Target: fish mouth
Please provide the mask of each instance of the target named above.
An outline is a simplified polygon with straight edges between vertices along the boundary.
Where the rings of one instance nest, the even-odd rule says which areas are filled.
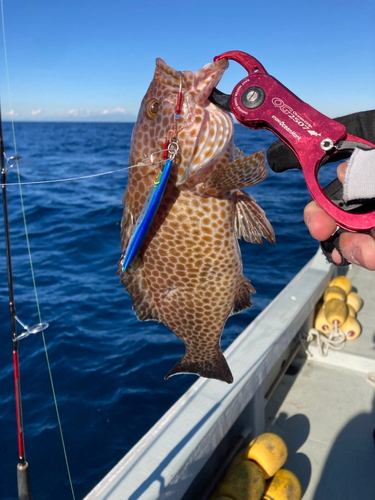
[[[176,185],[181,185],[191,181],[193,176],[200,176],[230,148],[230,143],[233,139],[233,120],[229,109],[224,109],[212,102],[211,96],[229,65],[229,60],[223,59],[209,63],[197,71],[184,71],[180,73],[166,64],[160,57],[156,62],[157,67],[156,72],[157,80],[169,89],[170,93],[166,100],[171,109],[175,108],[176,98],[182,79],[182,101],[181,118],[177,122],[177,135],[181,151]]]

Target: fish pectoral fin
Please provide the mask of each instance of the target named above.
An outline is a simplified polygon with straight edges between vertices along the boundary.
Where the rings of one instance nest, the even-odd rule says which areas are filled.
[[[275,235],[272,226],[266,217],[265,213],[251,196],[244,192],[239,190],[236,195],[236,203],[235,226],[238,239],[244,238],[245,241],[257,244],[263,244],[262,236],[271,243],[275,245]]]
[[[249,279],[243,277],[243,279],[238,289],[233,305],[230,315],[236,314],[252,306],[251,297],[251,293],[256,293],[256,292]]]
[[[264,150],[258,152],[247,156],[243,156],[226,165],[221,165],[213,171],[211,175],[206,179],[204,187],[205,193],[210,194],[210,190],[213,194],[220,192],[226,192],[237,189],[251,186],[258,183],[266,178],[267,174],[267,168],[265,159]]]
[[[168,373],[165,377],[165,380],[174,375],[191,373],[202,377],[220,380],[231,384],[233,381],[233,376],[225,358],[220,348],[219,349],[215,357],[207,360],[193,361],[185,354]]]

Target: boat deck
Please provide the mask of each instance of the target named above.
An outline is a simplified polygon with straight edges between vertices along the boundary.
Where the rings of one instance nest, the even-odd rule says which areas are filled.
[[[375,387],[366,380],[366,375],[375,370],[375,274],[352,265],[347,275],[352,281],[354,289],[365,301],[358,315],[358,319],[362,326],[362,334],[355,340],[347,343],[342,351],[334,351],[330,350],[327,357],[320,357],[317,348],[312,345],[309,349],[313,355],[311,359],[297,357],[292,366],[298,370],[296,375],[285,375],[266,408],[266,428],[282,437],[288,445],[289,455],[285,468],[294,472],[301,481],[303,492],[303,500],[352,500],[356,499],[371,500],[375,499],[375,447],[374,440],[375,418]]]

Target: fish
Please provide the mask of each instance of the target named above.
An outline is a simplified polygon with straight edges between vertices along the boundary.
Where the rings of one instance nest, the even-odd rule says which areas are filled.
[[[122,200],[124,204],[121,228],[121,255],[118,272],[133,302],[133,310],[140,321],[153,320],[162,323],[172,330],[185,344],[185,353],[165,377],[188,373],[232,383],[233,376],[220,347],[221,335],[228,317],[252,306],[251,295],[256,292],[249,279],[244,277],[238,238],[258,245],[265,240],[275,244],[275,235],[271,224],[253,197],[243,190],[265,179],[267,174],[264,150],[245,156],[235,147],[233,137],[234,127],[232,115],[209,101],[209,96],[218,84],[229,64],[225,59],[207,64],[197,71],[177,71],[158,58],[153,79],[142,101],[132,135],[129,163],[138,167],[129,169],[128,183]],[[138,253],[127,268],[123,268],[124,257],[135,225],[160,170],[160,163],[166,140],[174,130],[178,151],[173,161],[168,182],[155,217]],[[175,116],[180,89],[182,93],[179,116]]]

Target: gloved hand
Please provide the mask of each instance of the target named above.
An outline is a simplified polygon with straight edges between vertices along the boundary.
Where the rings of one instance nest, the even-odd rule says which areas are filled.
[[[364,139],[374,144],[375,144],[375,110],[356,113],[333,119],[336,121],[344,125],[348,133]],[[269,148],[267,152],[267,160],[271,169],[276,172],[283,172],[286,170],[294,168],[302,168],[297,158],[290,148],[284,144],[281,140],[276,140]],[[347,156],[343,155],[340,157],[337,153],[331,161],[339,161]]]
[[[321,242],[322,249],[328,261],[337,265],[346,265],[353,263],[371,270],[375,270],[375,228],[368,234],[350,233],[337,228],[336,222],[312,200],[305,208],[304,215],[305,222],[312,236]],[[375,111],[366,111],[334,119],[345,125],[347,132],[369,141],[375,144]],[[291,150],[281,141],[277,141],[270,146],[267,157],[270,167],[276,172],[282,172],[290,168],[301,168],[297,158]],[[338,167],[338,178],[343,184],[347,166],[345,162]],[[338,193],[332,187],[328,195],[332,198],[342,197],[342,190]],[[332,161],[340,160],[340,156],[336,155]],[[375,175],[375,163],[374,165],[374,177]]]

